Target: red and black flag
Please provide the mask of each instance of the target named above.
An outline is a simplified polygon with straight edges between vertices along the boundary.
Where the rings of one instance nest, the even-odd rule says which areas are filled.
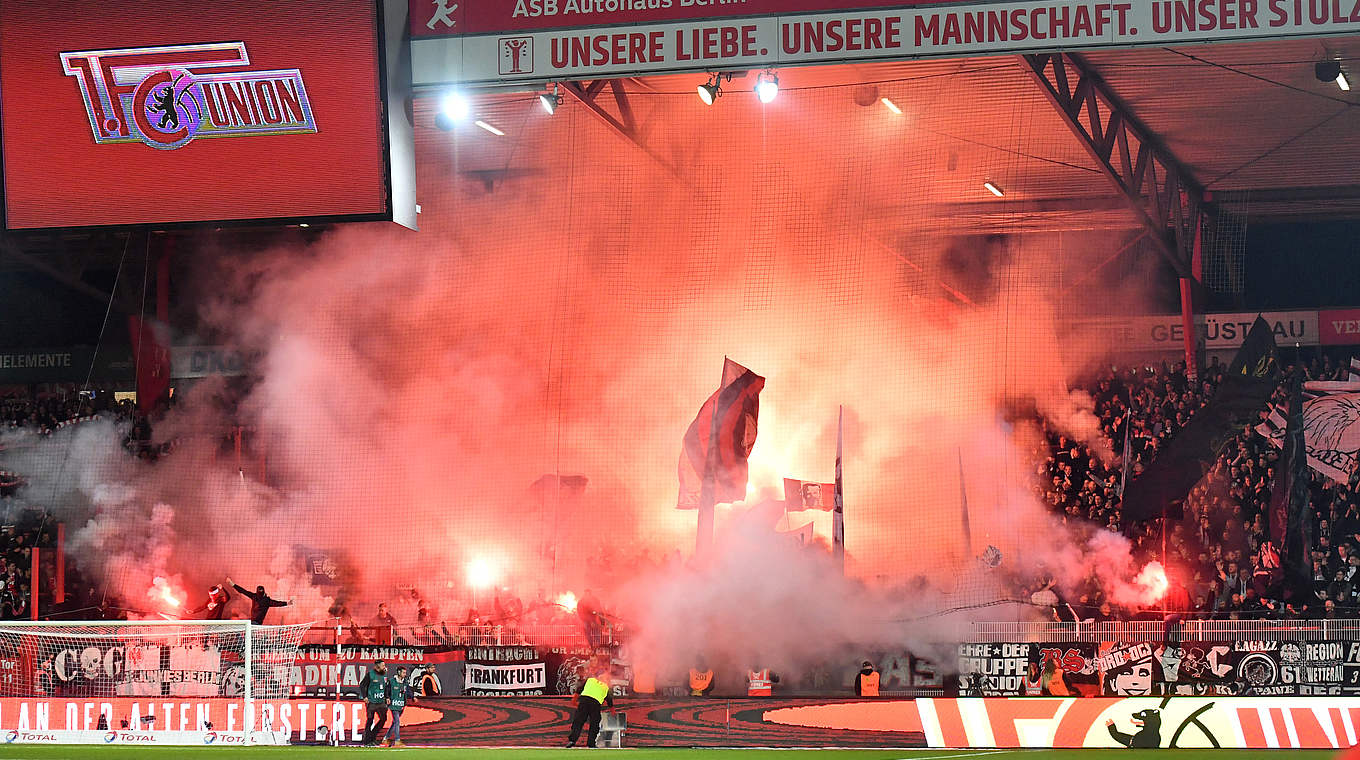
[[[151,413],[164,398],[171,382],[171,343],[168,326],[161,322],[130,315],[128,321],[136,369],[137,404],[140,412]]]
[[[746,497],[748,468],[747,459],[756,440],[760,393],[766,380],[731,360],[725,361],[721,388],[708,398],[687,430],[679,463],[679,479],[680,489],[677,507],[681,509],[698,509],[705,500],[705,480],[709,481],[710,504],[741,501]]]

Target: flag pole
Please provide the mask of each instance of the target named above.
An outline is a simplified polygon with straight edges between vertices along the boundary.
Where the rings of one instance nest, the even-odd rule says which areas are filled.
[[[833,518],[833,559],[842,576],[844,575],[844,505],[842,467],[843,441],[843,406],[838,406],[838,420],[837,443],[835,466],[834,509]]]
[[[961,450],[957,448],[959,472],[960,494],[962,529],[965,552],[965,556],[972,557],[970,520],[967,501]]]
[[[716,485],[714,481],[719,441],[718,428],[718,404],[716,399],[711,414],[709,433],[709,443],[706,454],[697,515],[695,558],[700,559],[707,557],[713,544],[716,494]],[[719,386],[720,395],[724,386],[728,357],[724,355],[723,373]]]

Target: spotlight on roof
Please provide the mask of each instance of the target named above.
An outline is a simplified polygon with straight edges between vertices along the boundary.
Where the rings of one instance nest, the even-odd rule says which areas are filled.
[[[1315,65],[1315,77],[1320,82],[1329,83],[1335,81],[1342,75],[1340,62],[1335,60],[1326,59],[1317,62]]]
[[[557,85],[554,85],[552,92],[546,92],[538,95],[538,100],[545,111],[550,115],[554,114],[557,107],[561,105],[564,100],[558,91]]]
[[[440,110],[435,119],[436,125],[441,129],[447,131],[452,130],[457,123],[467,119],[471,111],[470,104],[465,96],[457,92],[449,92],[442,100],[440,104]]]
[[[706,105],[712,105],[715,100],[721,96],[721,76],[714,73],[706,83],[702,84],[697,87],[697,93],[702,102]]]
[[[983,182],[983,186],[996,197],[1004,197],[1004,190],[994,183],[989,180]]]
[[[886,97],[882,97],[881,101],[884,106],[894,114],[901,115],[902,111],[893,101]]]
[[[1339,72],[1335,80],[1336,83],[1341,90],[1345,92],[1349,92],[1351,88],[1349,81],[1344,72]]]
[[[756,94],[761,103],[767,104],[773,101],[777,97],[779,89],[779,82],[778,78],[773,71],[768,71],[758,76],[756,84],[754,88]]]

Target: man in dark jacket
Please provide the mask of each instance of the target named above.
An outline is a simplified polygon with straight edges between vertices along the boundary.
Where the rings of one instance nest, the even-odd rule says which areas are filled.
[[[230,599],[230,595],[221,584],[216,584],[209,589],[207,600],[203,606],[192,611],[192,613],[207,612],[205,619],[214,620],[222,620],[225,614],[226,604]]]
[[[363,738],[365,746],[375,746],[379,735],[384,729],[388,715],[388,701],[390,697],[389,681],[385,661],[377,660],[372,669],[367,671],[360,684],[359,693],[365,702],[365,731]]]
[[[258,586],[254,593],[236,584],[229,577],[225,580],[242,595],[251,599],[251,622],[256,625],[262,625],[268,610],[275,607],[283,607],[292,605],[291,601],[276,600],[269,597],[262,585]]]

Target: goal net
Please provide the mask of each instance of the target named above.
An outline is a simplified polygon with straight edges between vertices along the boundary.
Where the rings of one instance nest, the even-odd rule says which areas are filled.
[[[248,742],[269,741],[278,701],[288,698],[290,672],[301,638],[311,625],[253,626],[246,621],[141,621],[88,623],[0,622],[0,716],[8,713],[4,725],[38,736],[54,736],[64,741],[117,741],[120,731],[125,740],[147,733],[147,741],[202,743],[232,736]]]

